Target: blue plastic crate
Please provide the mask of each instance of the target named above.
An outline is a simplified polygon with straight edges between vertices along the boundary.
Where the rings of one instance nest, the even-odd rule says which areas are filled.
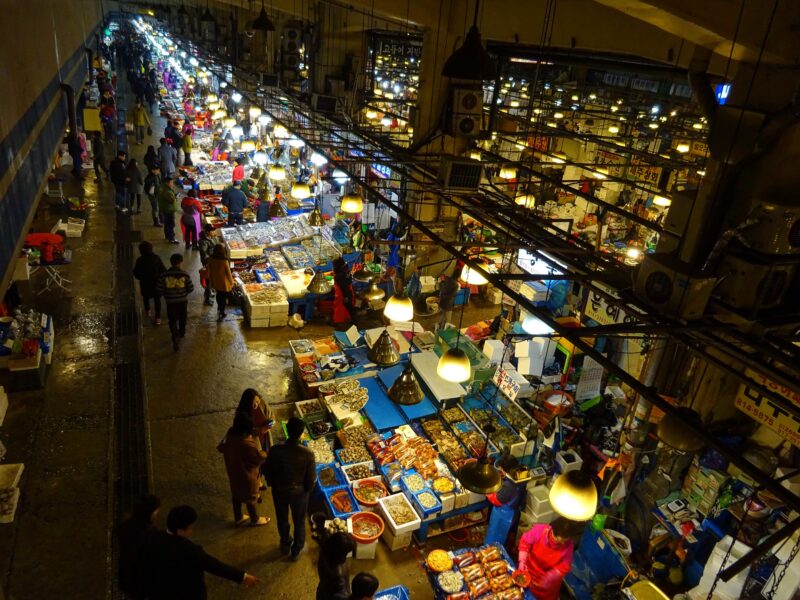
[[[441,512],[443,507],[436,494],[429,488],[425,489],[412,495],[412,503],[417,511],[422,517],[424,519]],[[418,498],[421,494],[428,493],[436,500],[436,504],[429,508],[423,507]]]
[[[328,489],[342,485],[346,485],[346,480],[338,465],[335,463],[329,463],[325,464],[320,464],[316,465],[317,481],[319,486],[324,489]],[[322,484],[319,480],[319,473],[322,469],[327,467],[333,468],[336,476],[336,482],[334,485],[324,486]]]
[[[470,294],[469,288],[462,288],[456,293],[454,301],[454,306],[459,306],[463,305],[468,304],[469,300]]]
[[[264,283],[275,282],[279,281],[277,273],[270,267],[259,269],[255,269],[254,272],[256,279],[259,283]]]
[[[406,587],[402,585],[398,585],[378,591],[374,597],[374,600],[410,600],[410,593]]]
[[[406,482],[407,477],[414,475],[419,475],[415,469],[408,469],[401,478],[400,485],[401,489],[407,494],[405,495],[411,496],[417,492],[411,490],[408,486]],[[422,478],[424,486],[424,488],[419,492],[424,491],[429,489],[429,488],[424,478]]]
[[[334,518],[339,518],[345,520],[361,510],[357,501],[349,485],[342,485],[323,489],[323,492],[326,502]],[[342,513],[338,512],[334,507],[329,496],[341,490],[346,492],[350,498],[351,504],[354,510],[350,512]]]

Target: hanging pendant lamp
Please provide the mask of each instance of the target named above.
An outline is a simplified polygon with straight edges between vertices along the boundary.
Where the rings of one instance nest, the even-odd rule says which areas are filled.
[[[391,400],[397,404],[404,405],[412,405],[420,403],[425,396],[413,372],[410,362],[408,362],[400,376],[397,378],[388,391],[388,395]]]
[[[308,222],[309,226],[314,227],[322,227],[324,224],[324,219],[322,214],[318,207],[315,206],[313,210],[309,214],[308,218]]]
[[[378,287],[378,278],[374,277],[371,284],[370,288],[364,293],[364,298],[370,301],[382,300],[385,296],[385,291]]]
[[[352,278],[356,281],[363,283],[372,281],[375,275],[373,272],[366,267],[366,263],[362,263],[357,270],[352,273]]]
[[[476,270],[471,268],[467,265],[464,265],[461,274],[460,278],[464,281],[469,285],[476,285],[478,286],[487,284],[488,280],[480,273]]]
[[[274,199],[269,208],[268,214],[270,218],[282,218],[288,216],[288,213],[279,200]]]
[[[580,471],[570,471],[559,476],[555,481],[549,492],[549,501],[554,511],[563,517],[576,521],[587,521],[595,515],[597,507],[598,496],[596,487],[589,474]]]
[[[268,174],[269,179],[276,181],[280,181],[286,179],[286,171],[284,167],[280,165],[271,165],[269,169]]]
[[[496,492],[502,487],[502,476],[498,470],[491,464],[488,456],[483,458],[465,463],[457,472],[457,477],[462,486],[469,491],[478,494],[488,494]]]
[[[389,298],[384,308],[384,315],[388,320],[404,322],[412,320],[414,311],[413,302],[407,295],[404,289],[402,289]]]
[[[201,18],[201,22],[206,23],[214,23],[216,22],[215,18],[210,11],[209,5],[208,1],[206,8]]]
[[[696,452],[704,446],[704,439],[691,428],[686,426],[685,421],[690,421],[699,428],[703,428],[703,424],[698,413],[690,408],[686,407],[678,407],[677,410],[683,418],[666,413],[656,427],[656,436],[665,444],[682,452]]]
[[[385,328],[368,353],[368,358],[374,363],[379,366],[390,366],[395,364],[400,361],[400,356],[396,347],[388,331]]]
[[[359,194],[350,192],[342,198],[341,207],[342,212],[350,214],[357,214],[362,212],[363,208],[363,199]]]
[[[261,11],[259,15],[253,22],[251,26],[253,30],[266,32],[275,31],[275,26],[267,14],[264,5],[264,0],[262,0],[262,4]]]
[[[535,336],[542,336],[549,335],[555,331],[543,321],[531,313],[525,313],[521,325],[523,330],[528,334]]]
[[[316,271],[307,288],[307,290],[311,293],[319,295],[325,295],[331,292],[332,288],[322,271]]]
[[[437,373],[443,380],[455,383],[461,383],[467,381],[471,375],[471,364],[469,358],[462,349],[457,347],[448,349],[439,359],[437,366]]]
[[[479,0],[476,0],[476,4],[473,24],[466,36],[463,44],[447,60],[441,74],[451,78],[474,81],[483,81],[489,79],[494,79],[497,73],[497,68],[495,62],[483,46],[477,24],[479,9]]]
[[[299,200],[303,200],[308,198],[312,196],[310,188],[307,183],[297,182],[292,186],[290,194],[292,198]]]

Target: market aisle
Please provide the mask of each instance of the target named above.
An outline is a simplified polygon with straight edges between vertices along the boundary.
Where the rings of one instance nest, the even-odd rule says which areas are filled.
[[[68,175],[69,167],[64,168],[66,196],[83,196],[88,203],[90,216],[82,238],[70,238],[67,245],[73,250],[72,265],[60,268],[72,282],[71,293],[59,291],[37,295],[44,283],[40,273],[34,276],[24,302],[53,315],[55,326],[55,351],[45,390],[12,395],[3,433],[8,452],[7,462],[25,462],[22,493],[14,525],[5,525],[0,540],[0,586],[6,586],[8,597],[21,600],[65,597],[65,590],[81,590],[81,598],[105,598],[108,580],[109,528],[113,520],[109,510],[110,347],[108,338],[112,285],[110,268],[113,230],[112,187],[106,180],[96,184],[92,174],[81,184]],[[47,232],[63,214],[42,198],[32,229]]]

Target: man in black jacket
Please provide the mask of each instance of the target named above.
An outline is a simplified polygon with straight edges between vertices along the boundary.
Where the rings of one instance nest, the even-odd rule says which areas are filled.
[[[156,284],[156,294],[165,299],[169,326],[172,337],[173,348],[176,352],[179,348],[179,339],[185,337],[187,319],[188,303],[188,296],[194,289],[191,276],[180,268],[184,257],[178,253],[171,255],[170,260],[171,267],[161,274]]]
[[[109,166],[110,178],[115,188],[115,200],[117,209],[126,213],[128,200],[127,192],[129,179],[126,173],[126,163],[127,153],[123,150],[119,150],[116,158],[111,161]]]
[[[143,548],[141,565],[146,597],[150,600],[207,600],[207,593],[204,576],[205,572],[251,587],[260,582],[256,577],[240,569],[230,566],[207,554],[200,545],[194,543],[188,538],[192,535],[194,525],[197,520],[197,513],[191,506],[175,506],[170,512],[167,518],[167,531],[151,533]]]
[[[310,493],[315,485],[316,475],[316,467],[313,453],[299,442],[304,429],[303,421],[293,416],[286,424],[288,440],[283,444],[274,446],[269,452],[266,462],[266,482],[271,487],[280,539],[280,548],[283,555],[290,554],[293,561],[298,560],[305,543],[305,521]],[[289,518],[290,508],[294,527],[294,540],[291,536]]]

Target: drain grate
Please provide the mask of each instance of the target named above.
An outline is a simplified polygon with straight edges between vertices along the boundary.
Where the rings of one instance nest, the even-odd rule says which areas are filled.
[[[115,316],[114,339],[124,336],[136,335],[138,332],[139,319],[136,310],[128,310],[126,311],[115,312]]]
[[[130,264],[133,259],[133,251],[131,243],[118,243],[115,245],[116,255],[116,260],[118,264]]]
[[[142,384],[142,375],[139,361],[115,365],[114,375],[117,470],[118,475],[116,495],[119,515],[130,511],[136,498],[149,490],[147,457],[148,453],[145,425],[145,411]]]

